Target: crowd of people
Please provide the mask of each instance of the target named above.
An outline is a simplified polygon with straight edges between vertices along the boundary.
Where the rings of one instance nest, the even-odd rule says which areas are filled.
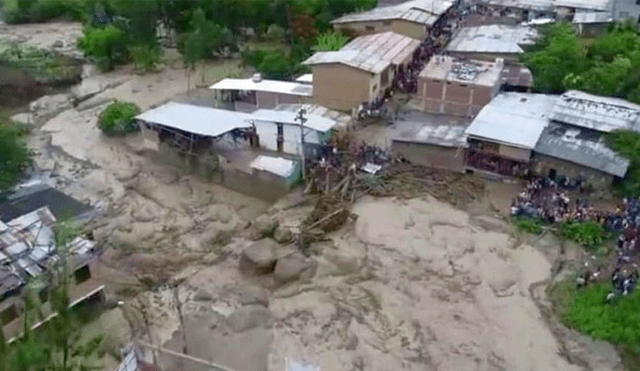
[[[613,212],[595,209],[588,200],[577,198],[573,202],[569,196],[569,192],[582,189],[582,182],[578,179],[572,181],[565,179],[558,181],[548,178],[537,178],[528,183],[527,187],[513,200],[511,210],[512,216],[538,218],[550,224],[572,221],[594,221],[604,226],[609,233],[620,233],[616,247],[616,259],[614,269],[611,275],[611,282],[614,290],[607,295],[607,300],[611,300],[619,295],[627,295],[636,288],[639,276],[638,267],[634,261],[640,246],[640,199],[634,198],[624,198],[622,205]],[[601,273],[601,267],[592,272],[587,261],[583,273],[577,277],[576,282],[578,288],[582,288],[593,282],[597,281]]]

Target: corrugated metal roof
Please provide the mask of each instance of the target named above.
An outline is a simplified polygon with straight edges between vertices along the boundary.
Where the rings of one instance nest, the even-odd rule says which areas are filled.
[[[498,53],[521,53],[524,51],[519,45],[524,45],[533,44],[537,35],[537,30],[528,26],[494,25],[485,25],[487,26],[469,27],[461,28],[454,36],[446,48],[447,51],[454,52]]]
[[[333,24],[378,21],[384,20],[403,19],[425,25],[431,25],[435,23],[440,15],[447,11],[454,3],[448,0],[414,0],[405,2],[401,4],[390,6],[382,6],[363,12],[347,14],[332,21]]]
[[[618,129],[626,129],[640,132],[640,105],[636,105],[621,99],[615,98],[597,96],[578,91],[568,91],[560,96],[553,108],[552,115],[553,120],[578,126],[592,129],[603,132],[609,132]]]
[[[572,22],[578,24],[604,23],[609,23],[613,21],[612,12],[602,12],[580,11],[576,11]]]
[[[418,46],[420,42],[409,37],[392,32],[387,32],[370,35],[360,36],[343,47],[340,51],[328,52],[318,52],[302,63],[309,65],[339,63],[344,64],[359,69],[374,73],[380,73],[391,64],[399,64],[410,56]]]
[[[336,122],[340,126],[345,126],[349,124],[352,119],[351,116],[345,114],[337,111],[331,110],[327,108],[320,105],[314,104],[281,104],[277,106],[272,110],[279,111],[286,111],[298,113],[300,109],[305,109],[308,115],[314,115],[319,116],[330,119]]]
[[[172,102],[166,104],[138,115],[135,119],[147,122],[181,130],[200,135],[215,137],[236,129],[250,127],[248,121],[252,116],[245,113],[212,108]]]
[[[551,95],[523,93],[502,93],[496,97],[480,111],[469,127],[465,131],[468,136],[475,137],[520,148],[533,149],[543,130],[549,122],[549,114],[557,97]]]
[[[613,9],[613,0],[488,0],[489,5],[494,5],[524,9],[534,9],[538,10],[553,9],[559,7],[563,7],[604,11]]]
[[[300,124],[299,120],[296,120],[297,112],[280,110],[258,109],[251,114],[256,120],[263,121],[274,122],[292,125],[298,125]],[[321,116],[307,113],[304,117],[307,119],[304,126],[321,132],[325,132],[336,126],[339,123],[335,120]]]
[[[591,129],[581,128],[559,123],[551,123],[546,127],[534,149],[535,152],[570,162],[619,177],[624,177],[629,166],[629,160],[619,156],[606,145],[603,140],[600,132]]]
[[[302,83],[312,83],[313,81],[313,74],[304,74],[297,78],[296,81]]]
[[[281,177],[289,177],[295,171],[296,163],[295,161],[290,160],[279,157],[273,157],[261,155],[254,159],[249,167],[269,172],[277,175]]]
[[[442,125],[436,126],[426,125],[422,127],[409,128],[409,130],[402,130],[396,133],[392,139],[394,141],[431,144],[447,147],[467,147],[467,137],[465,133],[465,128],[461,126]]]
[[[246,79],[236,79],[226,78],[208,88],[212,90],[232,90],[257,91],[286,94],[311,97],[313,94],[313,89],[311,85],[288,81],[270,80],[262,80],[257,82],[250,78]]]

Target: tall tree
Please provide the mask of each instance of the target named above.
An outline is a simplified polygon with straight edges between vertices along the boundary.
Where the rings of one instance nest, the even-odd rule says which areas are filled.
[[[30,163],[30,159],[29,152],[20,135],[16,128],[7,124],[0,123],[0,192],[8,190],[17,184],[21,177],[23,172]]]

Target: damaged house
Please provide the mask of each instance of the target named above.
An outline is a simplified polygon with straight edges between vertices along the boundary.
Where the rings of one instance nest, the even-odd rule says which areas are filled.
[[[56,315],[51,309],[48,296],[49,288],[59,280],[58,271],[54,268],[66,260],[70,274],[69,295],[70,308],[85,300],[103,296],[104,284],[95,276],[97,259],[97,253],[93,242],[82,237],[77,237],[67,246],[66,259],[61,258],[59,247],[55,245],[53,227],[57,219],[46,206],[4,223],[0,221],[0,316],[4,336],[10,342],[20,335],[24,327],[23,313],[24,309],[23,294],[28,284],[33,289],[37,290],[36,295],[39,306],[46,320]],[[43,322],[38,322],[32,328],[38,328]]]

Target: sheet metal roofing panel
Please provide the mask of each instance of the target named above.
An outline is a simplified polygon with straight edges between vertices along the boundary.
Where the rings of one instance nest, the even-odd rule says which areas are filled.
[[[312,85],[295,82],[272,80],[262,80],[258,82],[253,81],[251,78],[245,79],[236,79],[226,78],[209,87],[212,90],[232,90],[257,91],[286,94],[309,97],[313,95],[313,90]]]
[[[608,132],[618,129],[624,129],[640,131],[640,106],[631,103],[621,99],[597,96],[578,91],[568,91],[560,96],[552,111],[552,119],[557,121],[604,132]]]
[[[55,217],[46,206],[20,216],[6,223],[10,227],[15,229],[21,231],[28,228],[32,225],[41,222],[45,225],[50,226],[56,221]]]
[[[437,18],[426,12],[419,9],[413,8],[408,10],[400,16],[400,18],[407,21],[425,25],[427,24],[431,24],[435,23],[435,20],[431,22],[429,20],[436,19],[437,21]]]
[[[565,7],[581,9],[597,10],[604,11],[613,9],[613,0],[488,0],[488,4],[525,9],[535,9],[539,10],[546,9],[551,9],[557,7]]]
[[[330,52],[320,52],[316,53],[302,63],[310,65],[319,64],[339,63],[374,73],[380,73],[391,64],[398,64],[410,56],[416,49],[420,42],[409,37],[391,32],[386,32],[370,35],[366,35],[358,37],[343,47],[340,51]]]
[[[453,6],[453,2],[448,0],[412,0],[396,5],[379,7],[363,12],[347,14],[331,22],[334,24],[358,22],[364,22],[397,19],[404,19],[405,14],[410,10],[422,11],[431,15],[439,16]],[[434,23],[438,17],[429,17],[424,24],[430,25]]]
[[[269,172],[285,178],[291,175],[295,170],[295,163],[294,161],[278,157],[273,157],[261,155],[254,160],[252,162],[250,166],[253,168]]]
[[[498,95],[480,111],[469,127],[465,131],[467,135],[520,148],[530,149],[534,148],[543,130],[548,124],[551,110],[555,102],[556,96],[542,94],[514,93],[509,92]]]
[[[629,166],[629,161],[619,156],[604,143],[601,133],[590,129],[576,127],[559,123],[551,123],[545,129],[535,147],[534,151],[538,153],[574,163],[586,167],[619,177],[624,177]]]
[[[178,103],[170,102],[166,104],[138,115],[136,119],[150,123],[162,125],[168,127],[173,128],[200,135],[215,137],[235,129],[250,127],[246,120],[251,119],[251,115],[239,112]]]
[[[465,128],[461,126],[455,126],[445,125],[433,126],[427,125],[422,127],[413,127],[407,130],[400,130],[393,136],[392,140],[403,142],[432,144],[447,147],[467,147],[467,137],[465,133]]]
[[[351,116],[345,114],[337,111],[330,110],[320,105],[314,104],[281,104],[272,109],[278,111],[288,111],[293,112],[297,114],[300,109],[304,108],[308,115],[314,115],[319,116],[330,119],[342,125],[346,125],[352,120]]]
[[[297,78],[296,81],[302,83],[312,83],[313,81],[313,74],[309,73],[311,74],[305,74]]]
[[[487,26],[469,27],[461,28],[454,36],[450,43],[446,47],[446,51],[457,52],[499,53],[520,53],[524,52],[520,45],[533,44],[537,35],[536,29],[526,26],[496,25],[485,25]]]
[[[609,23],[613,21],[612,13],[608,12],[600,12],[580,11],[576,11],[572,22],[578,24],[604,23]]]
[[[294,125],[298,125],[300,124],[299,120],[296,120],[297,112],[265,109],[259,109],[250,114],[257,120]],[[307,120],[304,126],[321,132],[325,132],[333,128],[338,122],[334,120],[324,117],[312,114],[305,115]]]

